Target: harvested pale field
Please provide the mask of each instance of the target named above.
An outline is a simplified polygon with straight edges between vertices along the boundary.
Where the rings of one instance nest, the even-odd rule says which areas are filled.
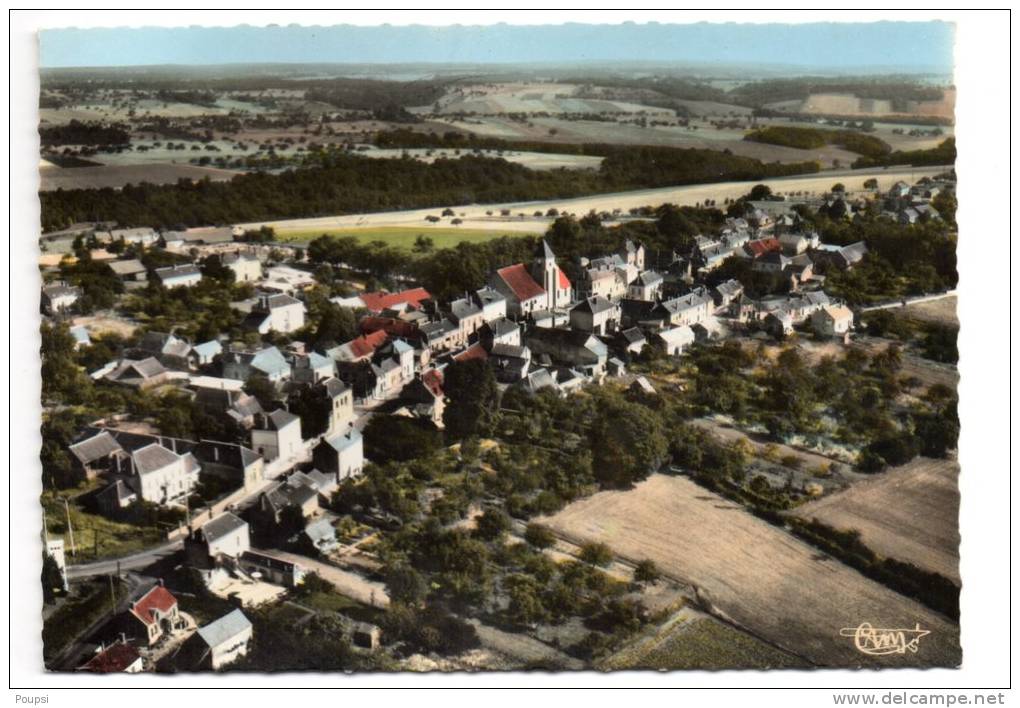
[[[241,173],[234,171],[180,164],[156,164],[106,165],[105,166],[68,168],[44,167],[40,169],[40,191],[49,191],[61,189],[121,188],[128,184],[139,184],[143,182],[154,184],[174,184],[181,178],[199,180],[207,177],[214,181],[226,181]]]
[[[959,325],[957,309],[957,295],[920,303],[909,304],[902,309],[903,313],[912,319],[928,322],[951,325]]]
[[[569,539],[605,542],[627,560],[652,559],[669,578],[695,586],[702,605],[765,641],[820,666],[867,667],[952,666],[960,664],[959,627],[945,617],[873,581],[779,529],[749,514],[742,507],[706,490],[687,479],[656,474],[629,491],[600,492],[540,521]],[[857,627],[864,623],[887,629],[912,629],[917,625],[931,633],[921,639],[917,651],[876,656],[857,651],[852,637],[840,636],[840,629]]]
[[[849,489],[799,507],[792,514],[805,519],[815,519],[833,528],[860,531],[862,542],[881,556],[911,563],[926,570],[938,573],[959,583],[959,464],[954,460],[918,459],[859,483]]]
[[[476,153],[468,150],[461,150],[456,153],[452,150],[432,149],[373,149],[356,152],[356,154],[363,157],[385,159],[402,159],[405,155],[420,162],[431,163],[438,159],[454,159],[471,154],[485,157],[502,159],[535,170],[570,169],[598,169],[604,159],[599,156],[510,151],[481,150]]]
[[[619,208],[625,213],[631,208],[664,204],[691,205],[713,199],[721,203],[726,197],[737,198],[746,194],[757,184],[766,184],[776,193],[827,191],[836,180],[843,182],[850,191],[863,190],[863,182],[872,177],[878,180],[880,189],[888,189],[895,181],[913,176],[915,180],[925,175],[933,176],[942,172],[944,167],[910,169],[904,168],[829,171],[814,175],[749,181],[702,184],[595,195],[579,198],[496,204],[450,205],[467,228],[543,232],[554,219],[529,217],[536,211],[546,212],[551,208],[581,216],[591,211],[611,211]],[[364,227],[410,226],[428,228],[425,216],[441,214],[442,207],[423,209],[257,222],[242,224],[243,228],[257,228],[266,224],[280,230],[303,230],[307,231]],[[497,215],[507,208],[514,218],[508,220]],[[437,228],[449,228],[449,225],[437,224]]]

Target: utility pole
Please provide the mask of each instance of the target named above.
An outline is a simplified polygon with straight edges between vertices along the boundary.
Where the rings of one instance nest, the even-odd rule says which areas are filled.
[[[114,591],[113,574],[108,575],[110,592],[111,598],[111,615],[116,614],[116,608],[117,604],[115,590]]]
[[[69,512],[68,498],[64,497],[63,500],[68,528],[69,534],[69,539],[71,547],[71,552],[72,556],[76,556],[76,550],[73,529]]]

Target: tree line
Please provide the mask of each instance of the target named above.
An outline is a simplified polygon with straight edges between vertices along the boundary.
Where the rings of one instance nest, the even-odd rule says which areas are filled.
[[[569,170],[537,171],[499,159],[470,155],[455,159],[440,159],[428,164],[412,160],[378,160],[337,152],[323,156],[319,167],[286,171],[279,174],[243,174],[227,182],[180,180],[173,185],[131,184],[121,189],[77,189],[40,192],[43,231],[58,230],[76,222],[111,220],[125,226],[167,227],[182,224],[189,226],[430,207],[470,203],[491,203],[565,198],[616,191],[676,185],[758,179],[819,171],[816,161],[782,165],[711,150],[641,147],[618,151],[606,157],[598,172]]]

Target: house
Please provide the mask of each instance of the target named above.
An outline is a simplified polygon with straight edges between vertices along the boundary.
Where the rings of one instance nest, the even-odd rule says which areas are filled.
[[[143,661],[138,649],[126,641],[117,641],[109,646],[98,650],[90,659],[80,666],[77,670],[95,673],[140,673],[143,669]]]
[[[230,664],[246,654],[253,634],[253,626],[240,609],[236,609],[228,614],[197,630],[196,635],[204,650],[200,655],[200,666],[216,671]]]
[[[650,318],[660,320],[664,326],[689,326],[707,320],[711,313],[714,306],[714,301],[705,288],[698,288],[687,294],[659,302],[649,313]]]
[[[577,285],[578,294],[583,297],[599,296],[608,299],[617,299],[626,295],[630,278],[622,260],[618,255],[604,259],[597,259],[589,263],[589,267],[581,271],[581,277]]]
[[[609,334],[618,328],[620,321],[620,306],[600,296],[593,296],[587,298],[570,310],[569,320],[571,328],[581,331],[603,335]]]
[[[119,512],[138,502],[138,493],[122,479],[118,478],[95,494],[96,505],[102,513],[114,516]]]
[[[539,309],[532,312],[531,317],[532,322],[535,327],[544,328],[566,327],[569,323],[569,312],[562,310]]]
[[[116,364],[101,377],[105,380],[114,383],[140,389],[144,389],[160,385],[174,378],[173,374],[167,369],[154,357],[150,357],[140,360],[133,360],[125,359]]]
[[[159,241],[159,236],[152,228],[144,227],[137,228],[116,229],[106,232],[97,232],[96,236],[99,241],[108,243],[119,241],[129,244],[148,246],[155,244]]]
[[[656,391],[652,384],[643,376],[638,376],[632,383],[628,389],[630,392],[643,395],[656,395]]]
[[[256,487],[264,478],[264,459],[257,453],[248,447],[235,443],[224,441],[202,440],[192,448],[192,453],[201,465],[203,473],[223,479],[240,488],[249,489]]]
[[[306,572],[304,567],[299,564],[267,555],[254,551],[247,551],[240,556],[237,563],[241,569],[249,575],[259,574],[265,581],[290,588],[297,587],[303,580]]]
[[[317,489],[302,477],[292,477],[282,482],[278,482],[259,495],[254,513],[256,520],[260,522],[263,528],[267,527],[274,527],[282,523],[284,511],[289,508],[297,510],[303,518],[307,519],[314,515],[319,509],[319,494]]]
[[[828,305],[814,312],[810,319],[813,330],[820,336],[825,337],[843,336],[853,328],[853,312],[844,305]]]
[[[484,322],[488,323],[501,318],[505,318],[507,311],[507,302],[505,297],[499,292],[493,288],[487,286],[478,290],[474,294],[475,300],[481,308]]]
[[[314,286],[316,281],[310,273],[288,266],[278,265],[266,269],[265,276],[258,284],[259,289],[264,291],[291,295],[305,290]]]
[[[470,298],[466,297],[452,301],[449,306],[450,312],[448,317],[458,328],[458,340],[455,346],[464,346],[468,341],[486,321],[484,315],[482,307]]]
[[[526,375],[531,363],[531,351],[526,347],[503,344],[495,344],[489,352],[489,360],[492,365],[497,381],[509,384],[518,382]]]
[[[406,385],[400,393],[400,399],[408,402],[419,416],[427,418],[437,425],[441,426],[445,404],[443,388],[443,376],[442,371],[435,369],[430,369],[416,376],[414,380]]]
[[[183,264],[155,269],[154,274],[162,286],[166,288],[185,287],[191,287],[197,284],[202,280],[202,276],[201,272],[197,266],[193,264]]]
[[[647,341],[645,334],[640,328],[633,327],[618,331],[616,338],[616,345],[617,351],[632,355],[641,353]]]
[[[360,475],[364,466],[363,440],[359,431],[352,426],[349,430],[330,437],[324,437],[314,448],[312,453],[313,463],[317,469],[328,475],[332,475],[337,481]]]
[[[257,257],[251,254],[242,252],[222,254],[220,260],[222,265],[228,268],[234,272],[236,282],[254,282],[262,279],[262,267],[261,263]]]
[[[128,483],[144,501],[157,504],[166,504],[175,502],[189,495],[197,484],[200,470],[200,465],[194,455],[190,452],[179,454],[157,442],[152,442],[133,451],[121,465],[118,471],[123,474],[129,470],[131,475],[128,479]]]
[[[62,282],[42,287],[41,303],[44,312],[53,315],[59,314],[68,310],[76,303],[83,293],[81,287],[70,286]]]
[[[491,276],[489,285],[505,297],[507,302],[507,313],[520,317],[539,309],[552,309],[567,306],[572,298],[572,287],[570,281],[556,263],[555,255],[544,239],[539,245],[530,268],[520,263],[499,269]]]
[[[255,415],[255,425],[251,431],[251,447],[269,463],[279,459],[286,461],[297,461],[304,449],[301,431],[300,418],[283,409],[279,409],[267,414],[261,413]]]
[[[608,350],[605,344],[591,333],[581,331],[545,328],[534,328],[528,334],[526,340],[533,357],[547,355],[553,361],[571,367],[579,368],[591,376],[600,376],[604,371],[608,356]]]
[[[861,241],[846,246],[842,246],[822,244],[810,252],[811,258],[816,267],[820,266],[823,270],[830,267],[834,267],[840,270],[848,270],[859,262],[868,251],[866,244]]]
[[[646,250],[642,243],[627,239],[624,244],[619,253],[626,263],[640,271],[644,270]]]
[[[147,587],[142,586],[129,597],[127,610],[115,619],[115,625],[125,637],[142,646],[153,646],[167,633],[176,627],[180,621],[177,599],[160,583]]]
[[[519,385],[524,390],[533,393],[546,388],[551,388],[558,392],[560,391],[555,377],[549,369],[541,367],[536,369],[532,369]]]
[[[188,354],[188,360],[189,368],[193,369],[212,364],[217,356],[223,353],[223,346],[218,340],[211,340],[210,341],[197,344],[192,347]]]
[[[655,300],[662,291],[664,280],[662,275],[652,270],[648,270],[640,273],[628,286],[627,293],[627,297],[631,299],[642,300]]]
[[[737,298],[744,293],[744,287],[740,282],[734,279],[730,279],[712,288],[711,293],[717,311],[727,307]]]
[[[338,378],[332,377],[318,381],[314,387],[315,391],[329,401],[329,420],[327,426],[327,434],[332,434],[345,430],[355,419],[353,403],[353,390]]]
[[[799,232],[786,232],[779,236],[778,239],[783,253],[788,256],[795,256],[805,252],[810,248],[818,247],[818,238],[817,234],[807,234]]]
[[[329,520],[325,518],[321,518],[307,524],[303,532],[304,540],[308,544],[318,552],[324,554],[328,554],[339,546],[339,542],[336,536],[336,530],[332,525]]]
[[[153,332],[145,333],[137,345],[127,352],[133,357],[143,359],[149,357],[153,357],[166,367],[183,370],[189,368],[189,357],[192,348],[189,342],[170,333]]]
[[[78,478],[85,481],[94,480],[97,476],[116,470],[116,457],[126,457],[127,453],[110,433],[106,430],[94,434],[69,446],[72,466],[76,471]]]
[[[413,347],[401,339],[393,339],[377,349],[372,358],[372,362],[376,376],[377,395],[385,397],[393,395],[414,378],[415,362],[415,351]]]
[[[431,300],[431,294],[423,288],[419,287],[395,293],[390,293],[383,291],[362,293],[359,297],[362,306],[374,314],[378,314],[384,310],[400,306],[405,306],[415,309],[420,309],[424,300]]]
[[[260,375],[264,376],[277,385],[291,376],[291,365],[276,346],[271,346],[254,352],[236,351],[232,350],[223,355],[223,377],[246,382],[252,375]]]
[[[259,295],[258,300],[244,320],[243,326],[248,329],[256,331],[261,334],[266,334],[270,332],[291,333],[304,327],[306,309],[303,302],[286,294]]]
[[[521,345],[521,330],[520,325],[504,317],[499,318],[486,322],[479,330],[479,341],[487,350],[496,344],[506,344],[516,346]]]
[[[205,387],[199,387],[196,392],[194,400],[195,405],[207,414],[215,418],[224,418],[243,429],[251,429],[255,423],[255,416],[263,412],[261,405],[257,399],[241,390],[235,390]]]
[[[349,362],[353,363],[370,359],[377,348],[387,341],[388,336],[385,331],[380,330],[356,338],[330,350],[326,353],[338,362]]]
[[[146,267],[137,259],[128,259],[126,260],[117,260],[111,261],[108,265],[118,278],[127,283],[143,283],[146,281],[147,271]]]
[[[201,546],[207,558],[214,559],[218,556],[237,558],[250,549],[250,543],[249,524],[234,514],[228,512],[220,515],[200,527],[194,534],[194,541]]]
[[[754,259],[759,258],[769,253],[782,251],[782,245],[778,239],[772,237],[748,241],[743,247],[743,253],[748,257]]]
[[[292,377],[295,382],[313,384],[328,379],[334,378],[336,373],[336,362],[330,357],[313,351],[306,354],[295,355],[292,359]]]
[[[683,325],[662,330],[655,334],[652,339],[654,343],[660,347],[668,356],[678,356],[682,354],[685,349],[695,342],[696,336],[690,326]]]
[[[790,312],[783,310],[775,310],[767,314],[763,320],[763,325],[766,331],[776,337],[781,338],[793,332],[794,320]]]

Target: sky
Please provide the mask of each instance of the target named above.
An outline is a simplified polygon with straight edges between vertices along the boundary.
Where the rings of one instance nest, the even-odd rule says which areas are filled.
[[[503,24],[483,26],[323,26],[152,27],[43,30],[40,34],[40,64],[44,68],[159,65],[172,64],[197,65],[241,63],[527,63],[643,61],[712,64],[813,67],[849,71],[860,70],[951,71],[953,63],[953,24],[942,22],[885,22],[867,23],[751,24],[720,23],[676,24],[576,24],[517,26]]]

